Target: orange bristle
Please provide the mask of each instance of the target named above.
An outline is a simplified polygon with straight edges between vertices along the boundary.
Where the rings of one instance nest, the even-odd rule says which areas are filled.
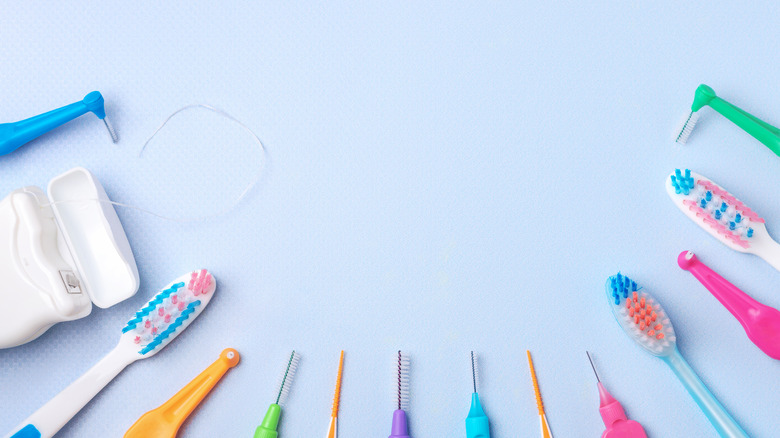
[[[341,351],[338,369],[337,376],[337,380],[336,384],[333,404],[332,411],[332,417],[337,417],[339,408],[340,399],[340,395],[342,380],[342,376],[344,356],[344,351]]]

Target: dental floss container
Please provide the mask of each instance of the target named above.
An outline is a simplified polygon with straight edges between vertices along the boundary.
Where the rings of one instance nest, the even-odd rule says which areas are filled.
[[[56,323],[83,318],[91,313],[93,303],[101,308],[107,308],[134,295],[139,287],[139,274],[127,237],[112,204],[93,200],[109,201],[107,194],[98,180],[85,168],[74,168],[54,178],[48,185],[48,197],[39,187],[27,187],[13,191],[0,202],[0,276],[4,285],[0,288],[0,348],[7,348],[33,341]]]

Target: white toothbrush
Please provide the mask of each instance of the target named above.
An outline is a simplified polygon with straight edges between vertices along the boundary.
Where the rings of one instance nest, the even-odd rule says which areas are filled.
[[[780,246],[768,233],[764,220],[735,197],[710,180],[687,169],[683,171],[677,169],[667,180],[666,186],[667,192],[678,208],[696,223],[714,237],[732,249],[740,252],[753,254],[759,256],[780,272]]]
[[[123,329],[118,345],[92,368],[44,405],[12,431],[6,438],[48,438],[53,436],[117,375],[126,367],[137,360],[153,356],[185,329],[204,309],[214,294],[216,284],[211,274],[204,269],[180,277],[159,293],[134,315]]]

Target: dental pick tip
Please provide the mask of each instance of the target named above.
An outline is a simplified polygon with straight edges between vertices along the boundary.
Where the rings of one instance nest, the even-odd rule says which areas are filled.
[[[116,144],[118,141],[118,137],[116,132],[109,120],[108,117],[105,117],[102,119],[105,125],[112,140],[112,142]]]

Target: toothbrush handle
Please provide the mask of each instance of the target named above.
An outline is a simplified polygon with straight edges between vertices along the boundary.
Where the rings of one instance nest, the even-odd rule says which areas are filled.
[[[220,380],[227,371],[238,363],[239,356],[237,351],[229,348],[224,350],[219,358],[165,403],[159,407],[146,413],[137,420],[125,434],[123,438],[175,437],[178,430],[183,422]]]
[[[72,418],[120,372],[128,365],[138,358],[137,353],[120,343],[119,345],[79,378],[30,416],[9,435],[10,438],[49,438],[53,436]]]
[[[704,384],[685,360],[676,348],[670,356],[662,358],[672,369],[694,400],[699,406],[721,437],[726,438],[749,438],[745,431],[741,428]]]
[[[709,106],[730,120],[765,145],[776,154],[780,156],[780,138],[778,138],[778,130],[773,126],[716,96],[709,102]]]
[[[780,244],[771,240],[767,239],[768,240],[761,248],[756,250],[754,254],[762,258],[774,268],[780,272]]]

